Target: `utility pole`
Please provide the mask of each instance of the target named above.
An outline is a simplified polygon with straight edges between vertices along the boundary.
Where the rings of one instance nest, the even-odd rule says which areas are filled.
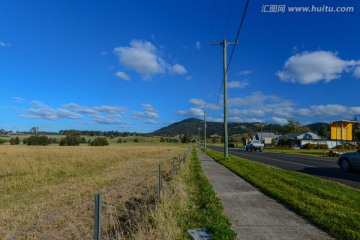
[[[228,42],[227,43],[226,38],[225,36],[223,42],[210,42],[210,45],[223,45],[223,67],[224,77],[223,81],[224,87],[224,157],[227,158],[228,158],[228,136],[227,117],[227,61],[226,52],[227,46],[232,44],[234,45],[239,43],[237,42]]]
[[[206,149],[206,126],[207,128],[206,121],[206,113],[204,110],[204,149]]]

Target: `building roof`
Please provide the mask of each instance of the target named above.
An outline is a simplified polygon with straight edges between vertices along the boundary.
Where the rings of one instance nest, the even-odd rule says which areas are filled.
[[[275,135],[274,133],[268,132],[257,132],[257,135],[255,136],[256,140],[264,141],[266,137],[267,138],[275,139],[277,138],[281,136],[282,135]]]
[[[308,139],[311,140],[320,139],[322,138],[318,135],[312,132],[303,132],[301,133],[288,133],[283,135],[279,137],[279,139],[283,139],[287,138],[287,139],[304,140]]]

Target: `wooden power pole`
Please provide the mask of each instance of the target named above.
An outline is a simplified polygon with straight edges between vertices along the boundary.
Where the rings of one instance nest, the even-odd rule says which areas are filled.
[[[227,117],[227,59],[226,52],[227,46],[232,44],[234,45],[238,43],[239,42],[228,42],[227,43],[226,38],[225,36],[223,42],[210,42],[210,45],[223,45],[223,68],[224,76],[223,80],[224,90],[224,157],[227,158],[228,158],[228,136]]]

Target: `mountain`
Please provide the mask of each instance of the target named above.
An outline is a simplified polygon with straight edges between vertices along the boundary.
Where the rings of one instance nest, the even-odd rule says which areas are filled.
[[[168,126],[155,131],[152,134],[160,136],[175,136],[180,134],[184,134],[197,135],[199,131],[199,127],[202,134],[204,127],[203,120],[195,118],[190,118],[179,122],[174,123]],[[239,135],[248,135],[252,136],[257,132],[263,131],[264,132],[272,132],[280,135],[285,133],[285,127],[275,124],[251,123],[228,123],[228,136]],[[224,127],[222,122],[207,122],[207,135],[208,137],[215,134],[223,136]],[[329,124],[325,123],[313,123],[315,124],[306,125],[313,133],[318,133],[322,125],[325,125],[329,131]]]

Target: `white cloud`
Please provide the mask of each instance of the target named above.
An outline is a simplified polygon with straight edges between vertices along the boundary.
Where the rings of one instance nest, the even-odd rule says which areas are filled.
[[[19,103],[24,101],[24,99],[20,97],[13,97],[13,102],[18,102]]]
[[[156,75],[169,73],[182,74],[187,73],[186,68],[179,64],[176,64],[172,66],[165,61],[159,54],[159,52],[155,46],[151,42],[139,40],[133,40],[130,42],[130,46],[122,47],[118,47],[113,50],[118,57],[121,64],[129,69],[133,70],[140,74],[144,80],[150,79]]]
[[[202,118],[204,116],[204,112],[203,109],[197,108],[192,108],[188,110],[181,110],[177,111],[177,114],[184,117],[195,117]]]
[[[196,49],[201,49],[201,44],[198,40],[195,44]]]
[[[110,115],[114,115],[118,113],[119,114],[123,114],[125,113],[127,109],[126,107],[118,106],[111,106],[103,105],[101,106],[94,106],[93,109],[100,112],[104,112]]]
[[[357,66],[354,70],[353,74],[354,76],[355,77],[360,78],[360,66]]]
[[[128,122],[121,120],[117,118],[113,118],[108,116],[100,115],[95,115],[93,119],[96,123],[110,125],[116,125],[129,124]]]
[[[250,84],[246,81],[230,81],[232,82],[228,82],[228,88],[237,88],[241,89],[246,87]]]
[[[352,119],[360,115],[360,106],[347,106],[339,104],[315,105],[304,107],[296,107],[296,103],[279,97],[274,95],[266,95],[261,92],[254,92],[242,98],[230,98],[228,106],[228,121],[233,122],[260,122],[273,123],[282,125],[287,124],[287,120],[291,118],[310,118],[311,120],[316,119],[328,121],[332,119]],[[177,114],[184,117],[190,117],[203,118],[204,109],[221,110],[223,105],[216,107],[212,104],[210,108],[208,103],[201,99],[191,98],[190,103],[195,107],[188,110],[183,110],[177,111]],[[215,119],[221,122],[223,120],[219,118]],[[209,121],[216,121],[212,119],[208,118]]]
[[[46,106],[43,102],[35,100],[34,100],[30,102],[32,103],[31,104],[35,106]]]
[[[244,109],[240,110],[236,109],[229,109],[228,112],[230,117],[239,116],[243,116],[241,117],[248,116],[263,116],[267,113],[261,109]]]
[[[265,120],[267,121],[264,122],[269,123],[282,125],[286,125],[288,123],[288,119],[275,117],[271,117]]]
[[[132,40],[130,43],[130,47],[119,47],[114,49],[114,51],[119,57],[120,62],[126,67],[130,69],[134,70],[140,74],[144,79],[148,79],[153,75],[165,73],[167,66],[166,62],[162,58],[157,55],[157,49],[154,45],[149,42],[140,40]]]
[[[262,122],[262,120],[257,118],[252,118],[236,117],[229,117],[228,120],[230,122],[248,122],[246,123],[251,122]]]
[[[49,120],[68,119],[76,119],[81,118],[83,117],[79,114],[75,113],[65,109],[53,109],[47,106],[42,106],[42,107],[35,109],[36,108],[31,108],[21,115],[22,118],[30,118],[45,119]]]
[[[115,76],[124,80],[128,80],[127,81],[131,80],[129,76],[125,73],[120,71],[119,71],[115,73]]]
[[[296,115],[303,116],[322,117],[324,118],[329,117],[344,116],[348,116],[350,112],[349,108],[345,106],[337,104],[330,104],[326,105],[315,105],[311,106],[308,108],[303,108],[299,109],[294,112]]]
[[[0,41],[0,47],[4,47],[11,46],[11,44],[4,42]]]
[[[151,119],[147,119],[149,120],[145,120],[144,123],[146,124],[155,125],[153,124],[158,124],[158,121]]]
[[[243,70],[239,72],[238,75],[243,76],[245,76],[250,74],[253,72],[250,70]]]
[[[141,105],[143,109],[144,110],[150,112],[157,112],[157,111],[152,105],[148,104],[141,104]]]
[[[171,73],[176,74],[181,74],[179,75],[187,74],[187,71],[184,66],[183,66],[179,64],[176,64],[172,66],[170,70]]]
[[[65,107],[75,111],[75,112],[87,114],[96,114],[99,113],[95,110],[88,107],[86,107],[80,106],[74,103],[70,103],[70,104],[65,105]]]
[[[125,107],[113,106],[95,106],[93,107],[81,106],[75,103],[63,105],[63,108],[54,109],[41,102],[37,101],[32,101],[31,104],[39,108],[31,108],[22,113],[21,116],[23,118],[32,118],[52,120],[69,119],[76,119],[83,118],[82,124],[89,124],[93,123],[104,124],[127,124],[129,123],[121,119],[121,114],[125,113],[126,109]]]
[[[230,107],[247,106],[260,106],[266,104],[264,103],[268,104],[274,102],[279,102],[281,99],[278,97],[274,95],[265,95],[261,92],[253,92],[251,95],[243,97],[244,98],[232,98],[228,99],[228,104]]]
[[[79,106],[79,105],[74,103],[70,103],[70,104],[65,105],[65,107],[73,110],[80,113],[91,114],[97,114],[100,112],[104,112],[110,115],[120,114],[124,114],[126,110],[126,107],[116,106],[105,106],[107,105],[90,107],[83,106]]]
[[[190,103],[196,107],[199,108],[204,109],[219,110],[220,108],[220,106],[217,106],[213,104],[208,103],[201,99],[197,99],[194,98],[190,99]]]
[[[135,119],[152,119],[159,118],[159,116],[156,109],[151,106],[153,105],[147,104],[142,104],[143,112],[136,111],[132,111],[133,114],[132,118]]]
[[[286,61],[282,71],[278,71],[277,74],[282,81],[287,82],[297,83],[304,84],[308,84],[315,83],[321,81],[329,82],[336,79],[339,79],[344,71],[349,71],[357,65],[360,65],[360,61],[346,61],[339,58],[336,54],[329,51],[317,51],[313,52],[305,52],[292,56]],[[358,77],[357,72],[358,67],[357,66],[354,72],[354,76]]]

